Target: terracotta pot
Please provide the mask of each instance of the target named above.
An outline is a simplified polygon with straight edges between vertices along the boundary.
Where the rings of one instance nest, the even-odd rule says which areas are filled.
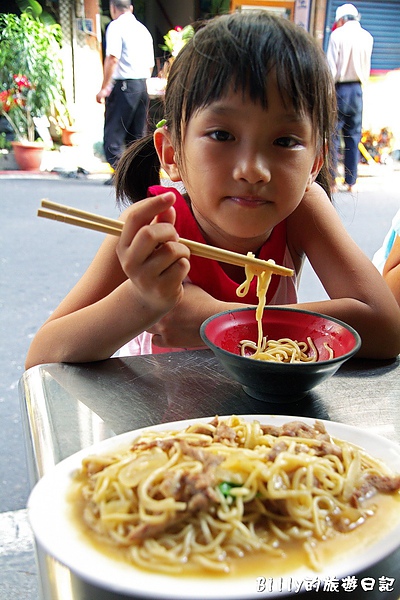
[[[36,171],[40,170],[44,149],[44,145],[38,142],[18,141],[13,141],[12,144],[15,159],[20,169],[26,171]]]
[[[63,145],[68,146],[74,146],[79,145],[79,134],[77,130],[72,128],[62,128],[61,131],[61,140]]]

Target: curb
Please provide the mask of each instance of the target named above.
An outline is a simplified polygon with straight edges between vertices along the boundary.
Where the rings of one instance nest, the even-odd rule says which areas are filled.
[[[37,171],[5,170],[0,172],[0,179],[34,179],[53,180],[74,179],[78,179],[82,181],[87,180],[95,180],[104,181],[110,178],[110,173],[84,173],[77,171],[53,172]]]

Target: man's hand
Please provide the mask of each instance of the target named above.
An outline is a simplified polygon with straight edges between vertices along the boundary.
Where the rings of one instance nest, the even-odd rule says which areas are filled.
[[[96,97],[96,101],[101,104],[102,104],[105,102],[105,98],[109,96],[111,89],[112,88],[103,88],[97,93]]]
[[[105,103],[105,98],[109,96],[112,90],[113,86],[113,75],[119,61],[115,56],[109,55],[105,57],[104,66],[104,74],[102,86],[96,97],[97,103]]]

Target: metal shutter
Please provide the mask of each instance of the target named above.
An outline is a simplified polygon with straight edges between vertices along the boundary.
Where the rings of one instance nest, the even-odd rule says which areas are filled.
[[[382,1],[371,0],[355,1],[353,3],[361,14],[361,25],[373,35],[374,39],[374,44],[371,67],[372,71],[400,69],[400,0],[388,0]],[[335,0],[328,0],[327,5],[324,44],[324,49],[326,52],[330,32],[333,24],[336,10],[338,6],[342,5],[345,1]]]

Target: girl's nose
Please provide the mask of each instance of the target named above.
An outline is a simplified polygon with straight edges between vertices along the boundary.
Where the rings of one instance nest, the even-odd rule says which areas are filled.
[[[271,174],[266,159],[262,156],[256,153],[250,153],[246,156],[243,156],[238,160],[233,173],[235,180],[244,180],[250,184],[265,183],[271,179]]]

